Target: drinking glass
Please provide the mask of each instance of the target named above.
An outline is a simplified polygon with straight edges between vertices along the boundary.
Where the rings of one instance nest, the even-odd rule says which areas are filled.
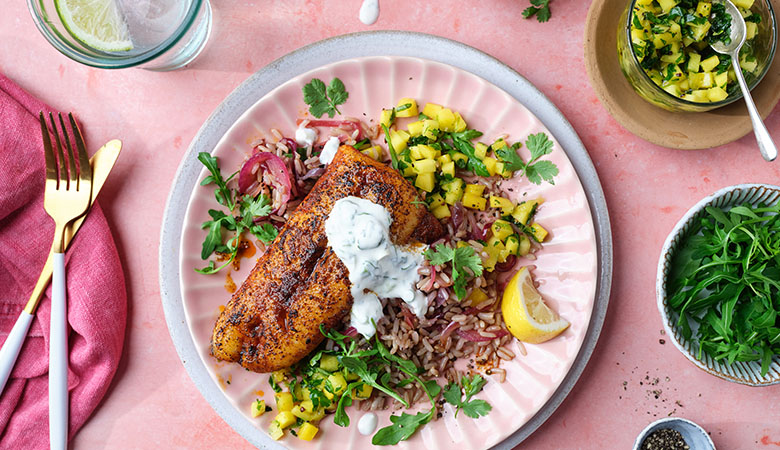
[[[93,67],[114,69],[118,68],[137,67],[157,71],[166,71],[180,68],[189,63],[203,50],[210,34],[212,25],[211,8],[208,0],[105,0],[114,3],[132,43],[127,50],[102,50],[89,45],[64,23],[62,13],[58,8],[58,3],[64,3],[69,0],[28,0],[28,5],[37,28],[56,49],[73,60]]]

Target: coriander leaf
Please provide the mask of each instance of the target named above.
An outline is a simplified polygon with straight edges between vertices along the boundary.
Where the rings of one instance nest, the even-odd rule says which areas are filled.
[[[472,247],[468,246],[469,247],[462,247],[455,249],[452,260],[456,271],[461,272],[463,268],[468,268],[473,274],[476,278],[482,274],[483,270],[481,258],[477,255]]]
[[[270,201],[266,195],[261,194],[255,199],[248,195],[243,198],[241,205],[241,213],[242,217],[250,216],[251,218],[268,216],[272,210]]]
[[[548,21],[551,16],[551,12],[549,6],[549,0],[531,0],[531,6],[527,7],[522,13],[523,17],[527,19],[531,17],[536,16],[538,22],[543,23]]]
[[[492,406],[484,400],[478,399],[464,404],[461,409],[469,417],[474,418],[478,418],[481,416],[485,416],[492,410]]]
[[[429,260],[432,265],[442,265],[450,261],[454,258],[455,252],[452,248],[447,246],[443,244],[437,244],[434,251],[430,247],[424,253],[425,258]]]
[[[538,185],[541,184],[542,180],[546,181],[554,186],[554,176],[558,175],[559,171],[556,165],[550,161],[544,160],[528,166],[526,169],[525,174],[528,180],[533,183]]]
[[[457,407],[461,404],[461,388],[455,383],[449,383],[445,388],[443,394],[443,398],[449,403]]]
[[[326,91],[327,94],[330,98],[335,110],[340,114],[340,111],[336,107],[336,105],[340,105],[345,103],[349,95],[342,81],[338,78],[334,78],[331,82]]]
[[[527,166],[522,159],[517,153],[515,149],[507,146],[505,146],[494,151],[501,161],[504,162],[504,169],[512,172],[523,169]]]
[[[318,118],[327,113],[329,117],[333,118],[336,113],[341,114],[336,106],[344,103],[348,97],[344,84],[338,78],[334,78],[327,88],[324,82],[315,78],[303,87],[303,98],[305,103],[310,106],[309,110],[312,115]]]
[[[390,418],[392,425],[379,429],[372,439],[372,444],[377,445],[393,445],[398,444],[401,440],[406,440],[413,435],[416,430],[421,426],[429,422],[433,416],[433,408],[426,413],[422,412],[414,415],[403,413],[399,416],[391,415]]]
[[[553,143],[543,131],[539,133],[529,135],[526,141],[526,147],[531,151],[531,159],[529,163],[533,162],[540,157],[551,153],[553,147]]]
[[[250,232],[263,242],[268,243],[272,242],[278,235],[278,230],[271,224],[265,221],[265,223],[254,225],[250,228]]]

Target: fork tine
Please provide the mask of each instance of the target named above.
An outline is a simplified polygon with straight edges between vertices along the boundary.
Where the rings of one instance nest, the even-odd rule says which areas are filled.
[[[84,180],[92,180],[92,168],[90,164],[83,136],[77,123],[74,118],[72,113],[68,114],[78,153],[80,174],[79,181]]]
[[[66,126],[61,113],[58,113],[58,116],[61,127],[61,131],[65,145],[67,149],[69,165],[69,178],[71,182],[78,182],[78,178],[75,161],[75,158],[68,134]],[[78,185],[76,185],[76,189],[78,189]]]
[[[46,165],[46,175],[47,179],[57,179],[57,164],[52,146],[51,139],[44,114],[41,110],[39,116],[44,146],[44,150]]]
[[[49,117],[57,148],[57,154],[59,170],[59,178],[60,182],[69,183],[68,175],[66,170],[66,166],[61,143],[58,130],[52,113],[49,111]],[[66,185],[66,189],[70,186]],[[58,184],[58,190],[60,187]]]

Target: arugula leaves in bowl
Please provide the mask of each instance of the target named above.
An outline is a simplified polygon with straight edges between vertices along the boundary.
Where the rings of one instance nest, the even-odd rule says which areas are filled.
[[[741,185],[724,189],[700,202],[685,215],[667,240],[659,267],[658,301],[667,330],[683,353],[700,367],[720,377],[746,384],[759,385],[780,383],[780,215],[780,188],[763,185]]]

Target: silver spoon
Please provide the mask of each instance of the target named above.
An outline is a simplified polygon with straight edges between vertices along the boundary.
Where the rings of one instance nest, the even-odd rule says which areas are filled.
[[[778,152],[776,147],[758,112],[750,93],[739,63],[739,56],[740,50],[746,39],[746,25],[744,19],[735,5],[729,0],[722,0],[727,12],[731,17],[731,43],[725,44],[721,41],[713,42],[709,44],[716,52],[730,56],[739,85],[742,91],[745,102],[747,106],[760,152],[766,161],[772,161],[777,157]]]

